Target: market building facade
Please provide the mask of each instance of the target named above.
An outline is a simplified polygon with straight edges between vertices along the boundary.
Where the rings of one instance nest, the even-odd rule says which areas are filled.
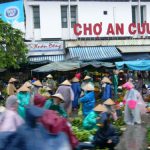
[[[28,57],[30,62],[47,61],[61,61],[67,59],[72,59],[77,58],[84,61],[97,60],[109,60],[119,58],[128,60],[133,59],[132,55],[135,57],[135,52],[138,60],[140,56],[143,59],[149,59],[150,45],[149,34],[150,36],[150,0],[100,0],[96,1],[92,0],[73,0],[69,1],[63,0],[57,1],[53,0],[24,0],[25,16],[25,28],[26,26],[25,35],[25,39],[29,48],[29,52]]]

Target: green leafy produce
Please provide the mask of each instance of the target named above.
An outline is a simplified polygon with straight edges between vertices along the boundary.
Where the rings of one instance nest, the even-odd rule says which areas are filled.
[[[117,126],[118,127],[124,126],[125,124],[123,118],[124,117],[122,117],[118,118],[114,123],[113,121],[113,125]]]
[[[80,128],[81,126],[82,128],[82,118],[78,117],[76,117],[76,119],[75,117],[71,123],[72,123],[72,126],[75,126]]]
[[[91,134],[90,133],[88,130],[80,129],[78,127],[74,126],[72,128],[73,132],[78,139],[78,140],[82,142],[87,141],[89,141],[89,138]]]
[[[147,135],[146,133],[147,144],[150,145],[150,127],[147,127]]]

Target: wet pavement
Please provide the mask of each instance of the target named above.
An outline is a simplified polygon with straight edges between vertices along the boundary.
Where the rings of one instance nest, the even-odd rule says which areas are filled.
[[[142,117],[143,122],[142,125],[127,126],[126,128],[127,128],[125,132],[123,134],[120,140],[120,143],[117,145],[116,150],[145,150],[147,149],[146,138],[146,128],[149,124],[150,127],[150,114],[147,114],[143,116]]]

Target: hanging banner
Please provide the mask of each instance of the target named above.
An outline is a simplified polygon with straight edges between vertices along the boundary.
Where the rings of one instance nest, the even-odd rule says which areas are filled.
[[[5,22],[11,24],[13,28],[19,29],[23,32],[25,32],[24,14],[23,1],[24,0],[21,0],[13,2],[8,2],[0,4],[0,16],[1,16],[0,18]]]

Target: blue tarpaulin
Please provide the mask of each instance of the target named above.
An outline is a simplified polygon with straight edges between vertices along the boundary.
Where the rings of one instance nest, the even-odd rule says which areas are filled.
[[[119,68],[119,70],[125,68],[126,67],[131,70],[146,71],[150,71],[150,60],[138,60],[134,61],[129,61],[115,62],[115,64],[118,70]]]

